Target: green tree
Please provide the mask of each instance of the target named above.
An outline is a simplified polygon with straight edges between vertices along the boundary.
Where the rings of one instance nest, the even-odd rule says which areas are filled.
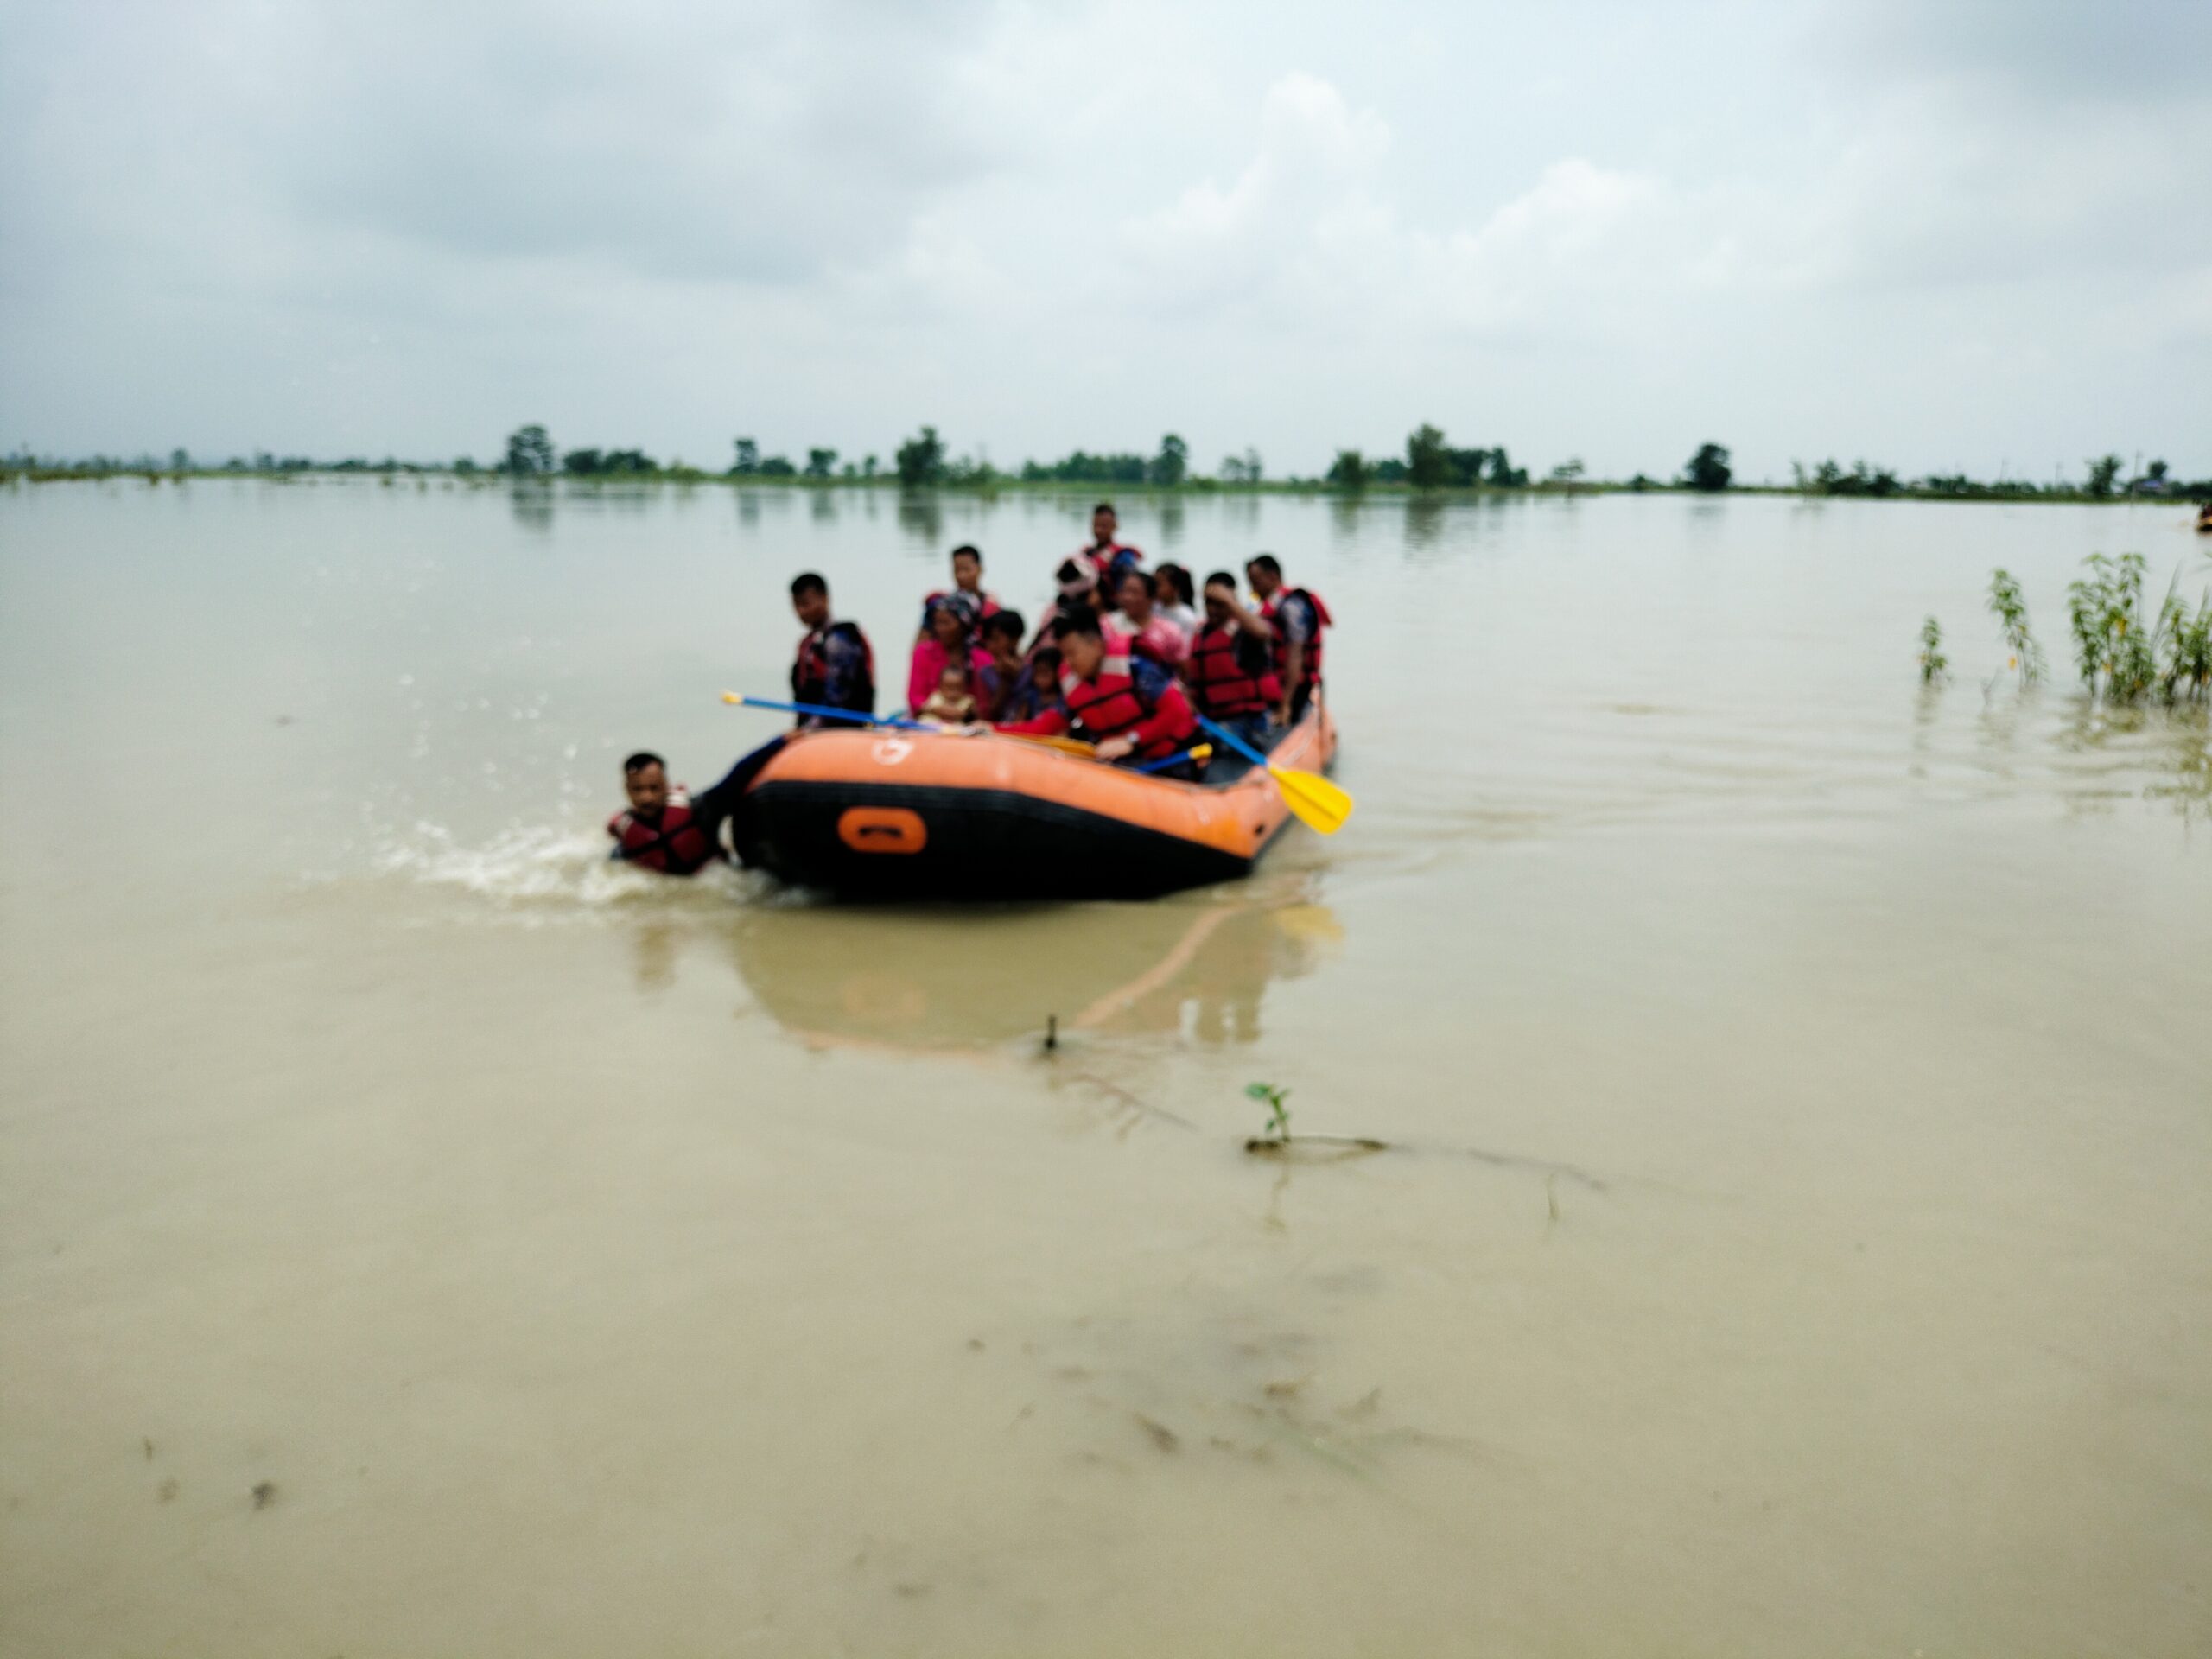
[[[760,461],[759,447],[755,440],[748,436],[734,439],[734,458],[731,472],[740,475],[751,475],[760,472]]]
[[[1367,486],[1370,476],[1368,465],[1361,451],[1354,448],[1338,451],[1326,475],[1326,481],[1332,486],[1357,492]]]
[[[191,467],[191,459],[188,450],[181,447],[173,449],[170,458],[170,470],[181,473],[189,470]]]
[[[603,470],[601,453],[596,448],[581,448],[566,453],[562,459],[563,470],[572,475],[583,476],[594,475]]]
[[[918,436],[899,446],[895,457],[896,468],[902,486],[912,487],[935,483],[942,478],[944,463],[944,449],[935,427],[925,424]]]
[[[810,448],[805,472],[807,476],[820,479],[826,479],[834,475],[838,453],[835,448]]]
[[[798,469],[789,459],[782,456],[770,456],[760,461],[758,471],[761,476],[785,477],[797,476]]]
[[[1554,467],[1551,471],[1550,477],[1554,481],[1564,484],[1572,484],[1580,480],[1585,474],[1584,464],[1580,458],[1573,458]]]
[[[2088,474],[2086,486],[2088,494],[2099,499],[2108,498],[2113,493],[2115,483],[2123,465],[2122,459],[2114,454],[2088,461]]]
[[[1443,486],[1449,480],[1449,455],[1442,431],[1426,422],[1408,436],[1407,447],[1407,478],[1414,488],[1431,489]]]
[[[1157,486],[1174,486],[1182,483],[1187,470],[1187,444],[1178,435],[1172,433],[1163,435],[1159,453],[1147,467],[1147,481]]]
[[[1684,470],[1687,480],[1694,488],[1708,493],[1728,489],[1732,475],[1728,448],[1709,441],[1700,446]]]
[[[477,474],[478,467],[474,459],[466,455],[454,459],[451,469],[457,476],[470,476]]]
[[[555,471],[555,451],[544,426],[534,423],[518,429],[508,439],[502,470],[517,477],[542,477]]]

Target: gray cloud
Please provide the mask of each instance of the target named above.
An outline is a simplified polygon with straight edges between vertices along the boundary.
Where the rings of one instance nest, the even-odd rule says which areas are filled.
[[[1206,455],[1255,442],[1280,466],[1316,469],[1337,442],[1390,447],[1419,419],[1621,472],[1671,465],[1703,436],[1736,433],[1752,473],[1828,448],[1942,467],[2110,444],[2212,442],[2212,231],[2193,207],[2212,135],[2212,96],[2146,64],[2156,96],[2125,97],[2106,56],[2068,67],[2075,33],[2198,41],[2204,8],[2041,9],[1692,5],[1666,16],[1604,0],[1540,12],[1192,10],[1141,0],[1060,10],[968,0],[774,10],[665,1],[616,13],[571,4],[1,3],[0,312],[0,433],[67,449],[189,446],[481,454],[522,419],[549,419],[562,436],[719,459],[733,433],[882,453],[922,419],[1003,461],[1077,446],[1144,446],[1173,426]]]

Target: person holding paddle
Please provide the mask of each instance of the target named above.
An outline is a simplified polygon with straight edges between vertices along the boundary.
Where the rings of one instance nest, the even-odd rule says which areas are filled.
[[[1197,717],[1181,688],[1163,667],[1117,649],[1111,655],[1096,612],[1081,608],[1062,617],[1055,626],[1062,657],[1059,703],[1027,720],[1001,723],[995,729],[1014,735],[1051,737],[1070,734],[1095,744],[1095,758],[1114,764],[1173,760],[1186,747],[1197,727]],[[1162,776],[1192,778],[1195,763],[1186,760],[1160,771]]]

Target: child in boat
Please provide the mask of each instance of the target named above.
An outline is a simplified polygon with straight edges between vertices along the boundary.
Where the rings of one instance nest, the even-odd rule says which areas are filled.
[[[977,719],[977,702],[970,690],[968,667],[957,661],[945,662],[937,688],[917,711],[920,719],[965,725]]]
[[[1018,677],[1007,681],[1007,690],[993,717],[1001,722],[1032,720],[1059,702],[1058,678],[1062,658],[1058,646],[1044,645],[1019,669]]]
[[[979,668],[976,676],[977,701],[986,718],[995,719],[1028,672],[1020,652],[1027,621],[1019,611],[1001,609],[984,620],[982,642],[988,661]]]

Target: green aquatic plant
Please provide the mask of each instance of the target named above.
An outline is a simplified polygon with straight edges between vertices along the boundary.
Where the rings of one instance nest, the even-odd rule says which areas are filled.
[[[1934,685],[1948,676],[1948,658],[1941,651],[1942,633],[1938,620],[1931,614],[1924,620],[1921,635],[1920,671],[1923,685]]]
[[[1269,1115],[1259,1141],[1281,1146],[1291,1139],[1289,1116],[1286,1104],[1290,1090],[1268,1083],[1255,1082],[1247,1084],[1244,1091],[1247,1096],[1265,1104]]]
[[[2024,599],[2017,579],[2002,567],[1993,569],[1987,607],[1999,620],[2001,632],[2012,654],[2007,666],[2018,671],[2022,686],[2032,684],[2041,677],[2044,669],[2044,654],[2030,629]]]
[[[2150,691],[2158,679],[2155,642],[2159,629],[2145,626],[2140,610],[2145,563],[2141,554],[2128,553],[2113,559],[2099,552],[2088,556],[2086,574],[2069,585],[2069,611],[2078,670],[2083,683],[2094,697],[2101,692],[2109,703],[2134,703]]]
[[[2212,698],[2212,588],[2207,588],[2193,617],[2177,593],[2171,590],[2160,611],[2158,643],[2164,658],[2163,690],[2169,702],[2185,694],[2191,701]]]

